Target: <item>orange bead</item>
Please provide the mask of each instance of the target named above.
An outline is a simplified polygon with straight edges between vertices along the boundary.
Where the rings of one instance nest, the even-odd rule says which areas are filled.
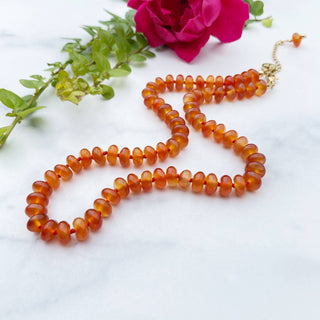
[[[225,175],[221,177],[220,186],[219,192],[220,196],[224,197],[228,197],[230,194],[232,190],[232,180],[230,176],[226,175]]]
[[[213,89],[211,88],[206,87],[203,91],[204,99],[206,103],[210,103],[212,101],[213,97]]]
[[[159,87],[155,82],[151,82],[151,81],[147,83],[146,87],[152,89],[157,93],[155,94],[158,94],[160,90],[159,91]]]
[[[248,144],[244,146],[240,154],[242,159],[245,161],[247,160],[247,159],[250,155],[258,152],[258,147],[254,144]]]
[[[80,173],[82,171],[82,167],[81,163],[75,156],[71,155],[69,155],[68,157],[67,155],[66,161],[70,168],[76,173]]]
[[[178,117],[174,118],[170,121],[169,126],[170,130],[171,129],[177,125],[185,125],[185,120],[181,117]]]
[[[119,161],[122,167],[126,167],[130,166],[130,150],[128,148],[124,147],[125,148],[122,148],[119,154]]]
[[[165,174],[163,170],[159,168],[156,168],[154,171],[153,175],[155,186],[158,189],[164,189],[166,186],[166,178]]]
[[[219,87],[223,87],[224,83],[224,80],[222,76],[217,76],[215,80],[215,88],[217,89]]]
[[[240,83],[243,84],[244,84],[244,78],[241,76],[243,75],[237,74],[234,76],[235,86],[236,88]]]
[[[250,172],[249,171],[257,173],[258,175],[262,177],[264,176],[266,171],[264,165],[259,162],[250,162],[246,164],[245,170],[246,172]]]
[[[105,218],[109,217],[112,213],[112,207],[109,201],[104,200],[104,199],[99,198],[94,201],[94,208],[101,213],[101,216]]]
[[[47,241],[49,241],[53,239],[57,230],[58,223],[54,220],[49,220],[42,226],[41,231],[41,236],[42,240]]]
[[[211,75],[209,75],[206,80],[206,86],[207,88],[211,88],[212,89],[214,85],[215,81],[214,77]]]
[[[104,189],[103,189],[101,193],[102,197],[109,201],[111,205],[117,205],[120,201],[121,199],[118,193],[114,189],[106,188]]]
[[[224,147],[227,148],[231,148],[233,144],[237,138],[238,136],[236,131],[234,130],[229,130],[223,134],[223,137],[222,142]]]
[[[43,181],[35,181],[32,186],[32,188],[34,192],[38,192],[43,194],[48,197],[52,194],[52,189],[47,182]]]
[[[183,170],[180,174],[178,179],[179,187],[184,190],[188,190],[190,185],[190,181],[192,177],[192,174],[190,170]]]
[[[82,149],[80,152],[81,163],[84,169],[85,169],[89,168],[92,162],[92,157],[90,151],[87,149]]]
[[[107,160],[109,164],[109,165],[114,166],[115,166],[117,162],[118,152],[118,147],[115,145],[111,145],[108,149],[107,156]]]
[[[193,91],[191,92],[186,93],[183,97],[183,103],[185,104],[189,102],[195,102],[199,105],[197,96]]]
[[[169,187],[172,188],[176,188],[178,184],[178,178],[177,169],[175,167],[171,166],[167,168],[166,173],[166,179]]]
[[[260,80],[260,76],[259,72],[254,69],[252,69],[248,70],[248,71],[251,76],[253,83],[255,83],[255,84]]]
[[[214,140],[218,143],[219,143],[223,140],[223,136],[225,131],[225,125],[223,124],[218,124],[215,129],[214,133],[213,134]]]
[[[247,71],[245,71],[241,73],[241,75],[243,78],[243,79],[245,86],[247,86],[252,82],[252,78],[249,72]]]
[[[192,191],[196,193],[200,193],[203,189],[204,184],[206,176],[205,175],[203,172],[198,172],[193,176],[192,181]]]
[[[150,95],[144,98],[144,104],[148,109],[152,109],[153,107],[153,105],[155,101],[158,97],[157,95]]]
[[[144,149],[144,154],[146,157],[147,162],[149,165],[153,165],[157,160],[157,154],[154,148],[150,146],[146,146]]]
[[[87,239],[89,235],[89,228],[87,222],[82,218],[78,217],[73,220],[73,225],[75,232],[76,237],[78,240],[79,241],[83,241]]]
[[[153,89],[148,87],[142,90],[142,97],[145,98],[150,95],[156,95],[156,91]]]
[[[204,88],[205,82],[202,76],[198,75],[196,78],[196,85],[197,89],[203,90],[202,89]]]
[[[127,197],[129,194],[129,187],[125,179],[121,178],[116,178],[114,182],[114,186],[115,190],[117,190],[120,197],[123,198]]]
[[[191,91],[193,88],[194,84],[193,77],[189,75],[185,78],[185,88],[187,91]]]
[[[176,110],[170,110],[172,111],[168,112],[165,118],[165,122],[168,126],[170,122],[170,121],[175,118],[179,117],[179,112]]]
[[[250,98],[255,94],[256,88],[255,84],[252,82],[251,82],[247,85],[246,90],[246,98]]]
[[[265,81],[263,80],[261,80],[256,83],[257,88],[255,92],[256,97],[257,96],[261,96],[265,93],[267,89],[267,85]]]
[[[228,101],[233,101],[237,96],[237,95],[236,91],[234,87],[235,86],[229,85],[225,87],[226,97]]]
[[[243,176],[246,182],[246,187],[248,191],[255,191],[260,188],[261,184],[261,178],[257,173],[253,172],[245,172],[244,176]]]
[[[143,171],[141,175],[141,183],[143,191],[146,192],[150,191],[152,188],[152,173],[149,171]]]
[[[92,155],[93,159],[98,165],[103,166],[106,164],[106,157],[103,153],[102,149],[99,147],[94,147],[92,151]]]
[[[57,228],[57,237],[60,242],[65,245],[71,240],[70,227],[69,223],[66,222],[66,221],[62,221],[58,223]]]
[[[32,216],[40,214],[45,215],[47,214],[47,210],[45,206],[42,205],[37,203],[32,203],[34,204],[30,204],[25,208],[25,212],[27,216],[32,217]]]
[[[202,129],[202,133],[204,137],[208,137],[212,135],[216,127],[216,121],[214,120],[210,120],[208,121],[203,125],[201,131]]]
[[[246,88],[244,84],[245,83],[240,82],[236,84],[235,88],[237,96],[238,99],[241,100],[245,97],[246,93]]]
[[[132,155],[133,163],[135,167],[140,167],[143,163],[143,151],[139,148],[137,147],[133,149]]]
[[[243,177],[244,176],[238,175],[237,174],[234,178],[234,184],[235,192],[236,196],[240,197],[241,196],[246,192],[246,183]]]
[[[183,89],[184,79],[183,74],[182,76],[181,74],[177,76],[176,79],[176,89],[177,91],[181,91]]]
[[[201,105],[199,104],[203,104],[204,100],[204,96],[202,91],[198,89],[194,89],[192,92],[196,95],[198,104]]]
[[[168,149],[166,145],[164,143],[160,142],[159,142],[156,147],[157,152],[159,160],[161,161],[165,161],[167,159],[168,155]]]
[[[223,86],[219,86],[221,87],[216,87],[215,90],[214,95],[215,103],[220,103],[223,99],[225,94]]]
[[[27,229],[32,232],[36,232],[38,233],[40,232],[42,227],[49,219],[47,215],[41,214],[37,214],[39,215],[35,215],[30,218],[27,223]]]
[[[158,110],[157,114],[162,121],[165,120],[166,116],[172,109],[171,105],[165,103],[165,104],[162,105]]]
[[[164,104],[165,104],[165,102],[163,98],[156,98],[154,101],[154,102],[152,106],[152,110],[156,113],[157,113],[159,108]]]
[[[226,77],[224,82],[225,86],[229,86],[230,85],[234,87],[235,83],[235,81],[233,77],[229,75],[227,76]]]
[[[169,91],[173,91],[174,87],[174,79],[172,75],[167,75],[166,78],[166,86],[168,90]]]
[[[182,133],[176,133],[172,135],[172,139],[176,140],[179,144],[179,146],[181,150],[185,148],[188,144],[189,141],[187,135],[186,135]]]
[[[88,209],[85,213],[85,219],[87,222],[89,227],[92,231],[96,231],[100,229],[102,225],[102,220],[101,215],[97,210],[93,209]]]
[[[202,129],[203,126],[206,122],[206,118],[205,114],[201,113],[200,113],[196,115],[195,115],[192,121],[192,125],[195,130],[198,131],[201,129]]]
[[[73,175],[72,171],[66,166],[64,165],[59,164],[54,167],[54,169],[55,173],[59,176],[65,181],[67,181],[71,179]]]
[[[197,102],[191,101],[193,102],[188,102],[184,104],[183,108],[184,112],[186,112],[191,109],[194,108],[198,108],[199,106],[198,102]]]
[[[48,205],[48,199],[44,194],[37,192],[35,192],[28,195],[26,200],[28,204],[39,204],[45,207],[46,206]]]
[[[248,141],[246,137],[242,136],[237,139],[236,140],[233,144],[233,149],[235,153],[235,154],[240,155],[241,152],[245,145],[247,145]]]
[[[216,176],[217,175],[210,173],[206,178],[205,183],[206,181],[205,191],[207,195],[212,195],[216,192],[218,185],[218,180]]]
[[[138,177],[134,174],[129,174],[127,177],[128,185],[131,191],[136,194],[141,192],[141,183]]]
[[[47,170],[44,175],[47,183],[53,189],[57,189],[59,187],[60,183],[60,181],[58,177],[55,172],[51,170]]]
[[[292,41],[295,47],[299,47],[302,39],[303,38],[302,35],[298,34],[299,33],[294,33],[292,36]]]
[[[180,147],[178,142],[174,139],[173,140],[172,138],[167,140],[166,145],[168,149],[169,155],[170,157],[174,157],[178,155],[180,151]]]
[[[192,108],[188,110],[185,115],[186,120],[190,123],[192,123],[192,121],[195,115],[199,114],[201,112],[199,108]]]
[[[171,131],[172,134],[178,133],[182,133],[186,135],[187,137],[189,134],[189,130],[187,126],[185,125],[177,125],[173,127]]]
[[[155,82],[158,86],[159,87],[159,91],[162,93],[164,93],[166,89],[166,84],[164,80],[160,77],[157,77],[155,80]]]
[[[264,164],[266,161],[266,156],[265,158],[264,154],[258,153],[253,153],[255,154],[251,154],[247,159],[247,163],[252,162],[261,162],[259,163]]]

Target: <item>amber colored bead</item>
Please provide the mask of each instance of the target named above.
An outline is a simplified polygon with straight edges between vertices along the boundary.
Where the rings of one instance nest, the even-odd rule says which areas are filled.
[[[185,125],[185,120],[181,117],[175,117],[177,118],[173,118],[170,122],[169,125],[168,125],[170,129],[171,129],[176,126],[179,125]]]
[[[165,104],[165,100],[162,98],[156,98],[154,101],[154,102],[152,106],[152,110],[156,113],[157,113],[159,108],[164,104]]]
[[[255,84],[252,82],[251,82],[247,85],[246,90],[246,98],[250,98],[255,94],[256,88]]]
[[[254,172],[261,176],[262,177],[264,176],[266,171],[264,165],[259,162],[250,162],[246,164],[245,170],[246,172],[250,172],[248,171]]]
[[[261,164],[265,164],[266,160],[266,158],[264,154],[259,153],[255,153],[253,154],[252,154],[248,157],[246,162],[248,163],[251,162],[260,162]]]
[[[80,173],[82,171],[82,167],[81,163],[75,156],[71,155],[69,155],[68,157],[67,155],[66,161],[70,168],[76,173]]]
[[[234,87],[235,83],[235,81],[233,77],[229,75],[227,76],[226,77],[224,82],[225,86],[226,86],[230,85]]]
[[[183,75],[179,74],[176,78],[176,89],[177,91],[181,91],[183,89],[184,79]]]
[[[294,33],[292,36],[292,41],[295,47],[299,47],[302,39],[303,38],[302,35],[298,34],[299,33]]]
[[[172,111],[168,112],[165,118],[165,122],[168,126],[170,122],[170,121],[175,118],[178,117],[179,117],[179,112],[176,110],[170,110]]]
[[[214,140],[219,143],[220,142],[223,140],[223,135],[225,131],[225,125],[223,124],[218,124],[215,129],[214,133],[213,134]]]
[[[215,80],[215,85],[216,89],[219,87],[223,87],[224,83],[224,80],[222,76],[217,76]]]
[[[90,151],[87,149],[82,149],[80,152],[81,163],[84,169],[85,169],[89,168],[92,162],[92,157]]]
[[[206,103],[210,103],[212,101],[213,97],[213,89],[208,87],[204,88],[203,92],[204,100]]]
[[[186,135],[187,137],[189,134],[189,130],[187,126],[185,125],[180,124],[175,126],[174,126],[171,131],[172,134],[178,133],[182,133]]]
[[[246,187],[248,191],[254,191],[260,188],[261,184],[261,178],[257,173],[253,172],[245,172],[245,173],[243,176],[246,182]]]
[[[147,83],[146,86],[148,88],[153,89],[157,94],[160,90],[159,89],[159,86],[154,82],[151,81]]]
[[[267,85],[265,81],[263,80],[261,80],[256,83],[257,88],[255,92],[256,97],[257,96],[261,96],[265,93],[267,89]]]
[[[167,114],[172,110],[172,106],[168,104],[166,104],[166,103],[162,105],[158,110],[157,114],[161,120],[165,120]]]
[[[128,185],[130,189],[133,193],[140,193],[141,191],[141,183],[137,175],[133,174],[129,174],[127,177]]]
[[[150,95],[144,98],[144,105],[149,109],[153,108],[153,105],[155,101],[158,97],[157,95]]]
[[[167,140],[166,145],[168,149],[169,155],[170,157],[174,157],[178,155],[180,151],[180,147],[178,142],[174,139],[173,140],[172,138]]]
[[[252,80],[255,84],[260,80],[260,75],[258,71],[254,69],[251,69],[249,70],[248,71],[251,76]]]
[[[206,80],[206,86],[207,88],[211,88],[212,89],[214,85],[215,81],[214,77],[211,75],[209,75]]]
[[[195,115],[199,114],[201,112],[199,108],[192,108],[188,110],[185,115],[186,120],[190,123],[192,123],[192,121]]]
[[[158,157],[160,161],[165,161],[167,159],[168,155],[168,149],[166,145],[164,143],[160,142],[159,142],[156,147],[156,152],[157,150]]]
[[[42,227],[49,219],[47,215],[41,214],[37,214],[39,215],[35,215],[30,218],[27,223],[27,229],[32,232],[40,232]]]
[[[87,222],[89,227],[92,231],[96,231],[100,229],[102,225],[102,219],[101,215],[97,210],[93,209],[88,209],[85,213],[85,219]]]
[[[52,189],[57,189],[59,187],[60,183],[60,181],[58,177],[55,172],[51,170],[47,170],[44,175],[46,180],[46,181]]]
[[[193,89],[194,85],[193,77],[189,75],[185,78],[185,88],[187,91],[191,91]]]
[[[184,190],[185,190],[189,189],[190,181],[192,177],[192,174],[190,170],[184,170],[180,173],[178,181],[179,185],[179,187]]]
[[[142,172],[141,177],[141,184],[143,191],[145,191],[146,192],[151,190],[152,188],[152,174],[149,170]]]
[[[234,86],[230,85],[227,85],[225,88],[226,97],[228,101],[233,101],[237,96],[236,90],[235,90]]]
[[[220,186],[219,192],[220,196],[225,197],[229,196],[232,190],[232,180],[230,176],[226,175],[225,175],[221,177]]]
[[[137,147],[133,149],[132,155],[133,163],[135,167],[140,167],[143,163],[143,151],[139,148]]]
[[[76,237],[78,240],[79,241],[83,241],[87,239],[89,235],[89,228],[87,222],[82,218],[78,217],[73,220],[73,225],[75,232]]]
[[[246,88],[244,84],[245,83],[240,82],[236,84],[235,89],[237,94],[237,98],[240,100],[242,100],[246,95]]]
[[[235,87],[241,83],[244,84],[244,78],[241,76],[243,75],[237,74],[234,76],[235,86]]]
[[[39,204],[45,207],[46,206],[48,205],[48,196],[47,198],[44,194],[37,192],[35,192],[28,195],[26,200],[28,204]]]
[[[198,108],[199,106],[198,102],[192,101],[190,102],[188,102],[184,104],[183,108],[184,112],[186,112],[191,109],[194,108]]]
[[[119,154],[119,161],[122,167],[126,167],[130,166],[130,150],[128,148],[124,147],[125,148],[122,148]]]
[[[153,165],[157,160],[157,154],[154,148],[150,146],[146,146],[144,149],[144,154],[146,157],[147,162],[149,165]]]
[[[245,161],[247,160],[247,159],[250,155],[258,152],[258,147],[254,144],[248,144],[244,146],[240,154],[242,159]]]
[[[223,86],[219,87],[217,87],[215,88],[214,97],[215,103],[220,103],[223,99],[225,94]]]
[[[206,121],[206,117],[205,114],[201,113],[200,113],[196,115],[195,115],[192,121],[192,125],[195,130],[198,131],[201,129],[202,129],[203,125],[203,123],[204,125]]]
[[[64,165],[59,164],[54,167],[54,169],[55,173],[59,176],[65,181],[67,181],[71,179],[73,175],[72,171],[68,167]]]
[[[176,140],[179,144],[181,150],[185,148],[188,144],[189,141],[187,135],[186,135],[182,133],[176,133],[172,135],[172,139]]]
[[[196,78],[196,81],[195,79],[197,89],[203,90],[202,89],[204,88],[205,82],[202,76],[198,75]]]
[[[123,198],[127,197],[129,194],[129,188],[128,184],[126,180],[122,178],[116,178],[114,182],[114,186],[115,190],[117,190],[120,197]]]
[[[103,189],[101,193],[102,197],[106,199],[108,201],[113,205],[117,205],[120,201],[121,199],[119,194],[114,189],[106,188],[104,189]]]
[[[205,191],[207,195],[212,195],[216,192],[218,185],[218,180],[216,176],[216,175],[211,173],[211,174],[208,175],[205,180],[206,183],[205,187]]]
[[[166,89],[166,85],[164,80],[160,77],[157,77],[155,80],[155,82],[158,86],[159,87],[159,91],[162,93],[164,93]]]
[[[25,212],[27,216],[31,217],[35,215],[42,214],[44,215],[47,214],[47,208],[44,206],[40,204],[36,203],[31,203],[33,204],[29,204],[25,209]]]
[[[49,220],[42,226],[41,231],[41,236],[42,240],[47,241],[48,241],[52,240],[55,236],[55,234],[57,229],[58,223],[54,220]]]
[[[223,137],[222,142],[224,147],[227,148],[231,148],[236,139],[237,139],[238,135],[236,131],[234,130],[229,130],[223,134]]]
[[[142,90],[142,97],[145,98],[150,95],[156,95],[156,91],[153,89],[149,87],[148,87]]]
[[[238,175],[237,174],[234,178],[234,184],[235,192],[236,196],[242,196],[246,191],[246,183],[243,177],[244,176]]]
[[[199,105],[197,96],[193,91],[191,92],[186,93],[183,97],[183,103],[185,104],[189,102],[195,102]]]
[[[235,153],[235,154],[239,155],[244,147],[246,144],[247,146],[248,141],[246,137],[242,136],[237,139],[236,140],[233,145],[233,149]]]
[[[166,86],[168,90],[169,91],[173,91],[174,87],[174,77],[171,75],[167,75],[166,78]]]
[[[111,145],[108,149],[107,156],[107,160],[109,164],[109,165],[114,166],[115,166],[117,162],[118,152],[118,147],[115,145]]]
[[[94,208],[101,213],[101,216],[105,218],[109,217],[112,213],[112,207],[109,201],[104,200],[104,199],[99,198],[94,201]]]
[[[32,188],[34,192],[38,192],[43,194],[48,197],[52,194],[52,189],[47,182],[43,181],[35,181],[32,186]]]
[[[66,221],[62,221],[58,223],[57,228],[57,237],[60,242],[65,245],[71,240],[70,227],[69,223],[66,222]]]
[[[178,178],[177,169],[175,167],[171,166],[167,168],[166,173],[166,178],[168,185],[170,188],[174,188],[177,187],[178,183]]]
[[[197,98],[196,102],[200,105],[201,104],[204,102],[204,96],[202,91],[198,89],[194,89],[192,92],[194,93]]]
[[[205,175],[203,172],[198,172],[193,176],[192,181],[192,191],[196,193],[200,193],[203,189],[204,184],[206,176]]]
[[[155,186],[158,189],[164,189],[166,186],[166,178],[165,174],[163,170],[159,168],[156,168],[153,173],[153,175]]]
[[[247,71],[245,71],[241,73],[241,75],[243,78],[243,79],[245,86],[248,86],[250,82],[251,83],[252,82],[252,78],[249,72]]]
[[[210,120],[208,121],[203,125],[201,131],[202,129],[202,133],[204,137],[209,137],[214,131],[216,127],[216,121],[214,120]]]

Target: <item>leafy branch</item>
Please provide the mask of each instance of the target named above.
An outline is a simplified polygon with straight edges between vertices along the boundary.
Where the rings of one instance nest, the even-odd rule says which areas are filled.
[[[253,17],[253,18],[246,21],[245,26],[246,27],[250,24],[256,22],[261,22],[263,26],[269,28],[272,26],[273,20],[272,16],[267,16],[269,17],[259,19],[258,17],[262,16],[264,12],[264,5],[263,1],[245,0],[244,1],[244,2],[249,4],[250,12],[250,13]]]

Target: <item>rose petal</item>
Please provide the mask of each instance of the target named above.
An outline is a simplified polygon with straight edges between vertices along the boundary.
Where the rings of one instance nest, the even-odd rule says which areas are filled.
[[[220,13],[222,7],[221,0],[203,0],[202,9],[202,16],[204,23],[207,27],[211,26],[214,21],[216,20]]]
[[[129,0],[127,4],[129,8],[130,7],[134,9],[137,9],[146,1],[140,0]]]

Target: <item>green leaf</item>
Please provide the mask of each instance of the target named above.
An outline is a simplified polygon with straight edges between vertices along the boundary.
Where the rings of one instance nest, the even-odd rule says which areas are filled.
[[[81,28],[87,32],[87,33],[93,37],[97,34],[96,33],[93,27],[85,25],[86,26],[84,26]]]
[[[103,41],[97,38],[93,41],[91,49],[93,53],[94,52],[100,53],[107,57],[109,55],[110,51],[109,47],[108,47],[107,43],[103,42]]]
[[[136,38],[138,42],[140,45],[140,47],[144,47],[148,45],[148,42],[145,36],[141,33],[137,33],[136,36]]]
[[[102,73],[103,73],[110,70],[111,68],[109,61],[104,55],[98,52],[94,52],[93,54],[93,58],[97,66],[98,70]]]
[[[30,78],[35,79],[40,81],[44,81],[45,79],[46,78],[40,75],[31,75]]]
[[[6,127],[1,127],[0,130],[0,137],[5,135],[7,132],[11,127],[12,126],[4,126]]]
[[[130,26],[135,27],[135,24],[134,17],[136,13],[136,11],[134,10],[130,10],[126,12],[125,17],[128,22]]]
[[[25,110],[18,112],[18,114],[16,114],[22,118],[20,119],[23,119],[30,114],[38,110],[45,108],[44,106],[37,106],[35,107],[29,108]]]
[[[264,3],[261,1],[254,1],[252,5],[250,7],[250,13],[255,16],[261,16],[263,14],[264,10]]]
[[[264,26],[268,28],[271,28],[272,27],[273,19],[272,17],[269,17],[262,20],[263,27]]]
[[[138,51],[140,47],[138,42],[137,41],[133,39],[129,39],[128,42],[129,43],[131,48],[130,53],[133,53]]]
[[[131,56],[130,55],[130,60],[133,61],[138,62],[142,62],[146,60],[146,57],[144,55],[140,54],[135,54]]]
[[[61,50],[63,52],[70,52],[75,51],[73,50],[77,48],[80,46],[76,43],[72,42],[72,43],[70,42],[68,43],[66,43]]]
[[[113,36],[111,32],[100,28],[98,32],[98,38],[104,43],[110,47],[115,43],[114,37]]]
[[[0,89],[0,101],[9,108],[10,108],[14,110],[20,110],[26,108],[27,105],[25,101],[20,97],[11,91],[4,89]]]
[[[131,69],[129,65],[127,64],[122,64],[119,68],[128,72],[131,73],[132,70]]]
[[[152,58],[156,56],[155,53],[151,52],[153,51],[147,50],[145,50],[140,53],[142,54],[149,58]]]
[[[108,100],[109,100],[114,97],[114,91],[112,87],[107,85],[102,85],[104,84],[100,85],[101,90],[102,88],[102,93],[101,93],[104,98]]]
[[[76,76],[81,75],[85,75],[88,71],[87,65],[89,61],[87,57],[83,54],[78,53],[74,52],[70,52],[70,57],[73,61],[71,66],[72,70]]]
[[[34,89],[38,90],[40,88],[44,85],[44,83],[41,79],[40,81],[38,80],[34,80],[20,79],[19,82],[25,87],[30,89]]]
[[[118,68],[119,69],[113,69],[109,71],[109,75],[112,77],[123,77],[128,75],[131,73],[127,70]]]
[[[244,0],[245,3],[249,4],[249,8],[250,7],[252,6],[254,1],[252,0]]]
[[[27,96],[23,96],[22,98],[27,104],[31,101],[30,100],[34,98],[34,96],[32,95],[25,95]],[[33,101],[33,103],[28,107],[31,108],[37,106],[37,101]]]

